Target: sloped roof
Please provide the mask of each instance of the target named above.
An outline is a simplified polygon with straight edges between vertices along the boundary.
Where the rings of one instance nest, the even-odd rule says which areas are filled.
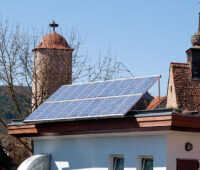
[[[152,110],[161,108],[165,108],[166,104],[166,102],[167,96],[161,97],[159,99],[159,96],[156,96],[150,103],[146,109],[147,110]]]
[[[200,80],[197,80],[191,79],[191,71],[189,63],[171,63],[170,67],[172,68],[174,83],[175,92],[177,103],[178,108],[185,110],[196,111],[196,110],[200,110]]]

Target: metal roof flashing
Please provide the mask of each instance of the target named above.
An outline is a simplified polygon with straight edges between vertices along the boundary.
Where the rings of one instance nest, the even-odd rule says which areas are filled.
[[[146,117],[159,116],[163,116],[170,115],[174,114],[174,109],[169,108],[171,109],[169,109],[167,108],[165,109],[149,110],[137,110],[133,111],[135,110],[129,111],[126,115],[126,117]]]

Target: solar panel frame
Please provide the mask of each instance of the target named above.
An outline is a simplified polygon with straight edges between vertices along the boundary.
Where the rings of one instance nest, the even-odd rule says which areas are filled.
[[[124,116],[151,87],[161,76],[150,76],[151,77],[128,78],[130,79],[113,80],[102,82],[97,82],[84,84],[68,85],[64,85],[55,93],[43,104],[35,111],[34,110],[35,117],[30,115],[24,122],[57,121],[64,121],[77,119],[94,118],[113,117],[120,116]],[[97,108],[101,106],[108,101],[111,101],[101,114],[99,113],[94,113],[99,109]],[[120,104],[112,111],[112,103],[121,100]],[[85,108],[78,112],[79,109],[85,105],[88,104]],[[131,88],[134,83],[137,84],[136,88]],[[134,102],[129,107],[127,102],[131,103],[133,100]],[[127,86],[122,83],[130,81]],[[122,105],[126,106],[126,109],[123,109],[119,106],[124,106]],[[141,86],[145,87],[141,90],[138,90]],[[42,105],[48,106],[46,109],[42,107]],[[91,90],[87,91],[91,87],[96,87]],[[102,88],[103,87],[102,91],[98,90],[98,88]],[[139,94],[135,94],[135,92],[142,92]],[[68,97],[64,97],[62,96],[68,94]],[[56,112],[57,109],[61,111],[56,113]],[[60,91],[64,88],[63,93]],[[85,98],[80,97],[83,95]],[[97,100],[100,103],[96,103]],[[88,112],[84,112],[85,109]],[[146,81],[147,85],[144,84]],[[84,94],[86,92],[89,94]],[[90,98],[93,96],[95,98]],[[42,111],[38,113],[41,109]],[[148,86],[146,89],[145,86]],[[125,99],[121,98],[125,97]],[[58,104],[51,104],[56,103]]]

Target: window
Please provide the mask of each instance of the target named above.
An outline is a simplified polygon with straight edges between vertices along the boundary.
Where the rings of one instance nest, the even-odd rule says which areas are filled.
[[[108,169],[113,170],[124,170],[124,156],[122,155],[111,155],[110,158],[110,168]]]
[[[139,168],[137,169],[142,170],[153,170],[153,156],[139,156]]]

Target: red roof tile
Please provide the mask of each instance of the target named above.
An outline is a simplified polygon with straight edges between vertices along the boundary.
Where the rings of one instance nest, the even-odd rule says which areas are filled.
[[[146,109],[147,110],[153,110],[157,108],[159,108],[159,106],[166,98],[166,96],[162,97],[161,96],[159,100],[159,96],[156,96],[150,103]]]
[[[191,77],[191,71],[190,67],[188,63],[171,63],[170,68],[171,66],[172,70],[174,82],[176,97],[178,108],[185,110],[196,111],[196,110],[200,110],[200,80],[192,80]]]
[[[70,48],[67,42],[63,36],[59,34],[55,33],[57,32],[53,32],[49,34],[48,34],[41,39],[38,46],[33,50],[38,49],[55,49],[68,50],[72,50],[74,49]]]

